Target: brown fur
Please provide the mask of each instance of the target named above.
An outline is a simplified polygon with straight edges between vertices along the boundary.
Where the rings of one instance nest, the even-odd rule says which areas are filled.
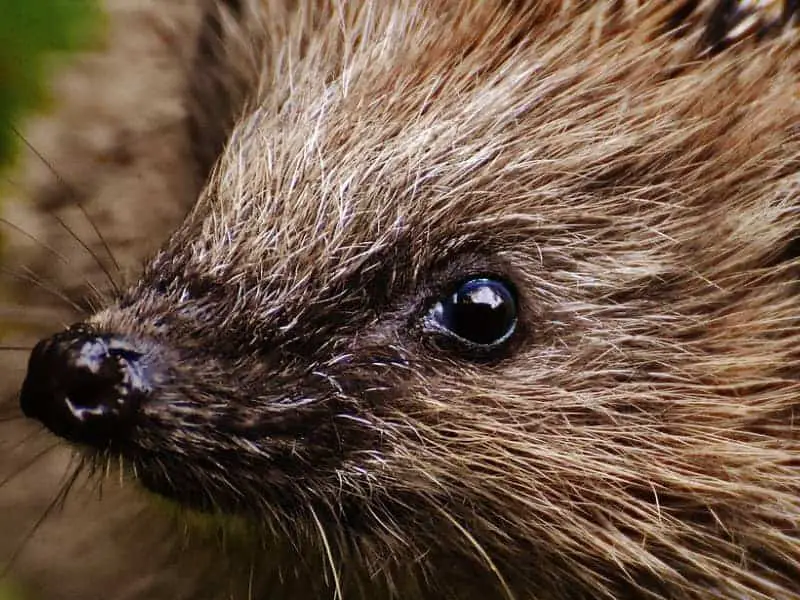
[[[267,546],[250,554],[256,598],[365,597],[568,599],[599,598],[800,599],[800,436],[793,420],[798,406],[797,253],[800,123],[797,36],[786,13],[764,11],[744,18],[703,2],[688,12],[673,2],[334,2],[247,0],[210,7],[192,88],[198,169],[213,169],[196,208],[119,302],[89,319],[96,328],[141,340],[162,379],[123,455],[146,486],[187,505],[241,515]],[[418,326],[420,312],[454,279],[488,271],[509,278],[519,290],[521,326],[503,355],[471,361],[432,342]],[[330,573],[309,555],[326,559]]]

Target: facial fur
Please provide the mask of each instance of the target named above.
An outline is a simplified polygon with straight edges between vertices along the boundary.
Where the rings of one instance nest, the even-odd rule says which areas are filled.
[[[800,599],[800,435],[794,421],[799,404],[797,253],[800,128],[798,40],[788,2],[783,14],[765,6],[745,17],[747,3],[599,2],[242,0],[210,5],[191,86],[198,167],[209,179],[195,208],[130,289],[86,325],[137,343],[153,388],[131,431],[112,446],[146,487],[192,509],[236,515],[288,552],[256,551],[258,569],[293,573],[291,555],[326,554],[336,574],[312,577],[307,589],[322,597],[336,587],[345,597],[574,599],[627,598]],[[514,287],[518,325],[505,344],[476,356],[425,327],[425,314],[457,282],[477,276],[496,277]],[[286,597],[274,580],[257,598]]]

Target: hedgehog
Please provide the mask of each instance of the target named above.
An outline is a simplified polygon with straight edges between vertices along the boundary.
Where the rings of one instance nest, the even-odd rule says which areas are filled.
[[[22,411],[77,447],[89,466],[120,465],[127,478],[190,524],[200,520],[237,535],[248,598],[608,600],[800,599],[800,380],[800,296],[797,291],[800,170],[800,64],[795,1],[347,0],[214,0],[206,8],[186,86],[194,160],[205,185],[189,214],[130,286],[89,317],[35,345],[20,394]]]

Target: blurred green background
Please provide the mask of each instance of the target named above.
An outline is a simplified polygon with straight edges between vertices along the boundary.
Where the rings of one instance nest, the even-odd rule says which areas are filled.
[[[102,21],[99,3],[94,0],[0,0],[0,171],[9,170],[22,143],[14,130],[24,130],[24,119],[58,101],[49,92],[49,83],[52,76],[70,53],[96,45],[101,40]],[[0,580],[0,600],[21,600],[28,597],[11,581]],[[4,176],[0,175],[0,210],[2,208]],[[0,227],[0,258],[2,255],[4,232]],[[4,566],[0,564],[0,578]]]
[[[17,588],[6,582],[6,583],[0,581],[0,600],[22,600],[23,597],[21,593]]]
[[[0,0],[0,165],[4,166],[10,163],[19,141],[13,132],[12,126],[19,127],[20,120],[25,113],[46,107],[48,101],[52,101],[47,92],[48,79],[60,58],[66,53],[86,47],[99,39],[100,21],[100,7],[94,0]]]

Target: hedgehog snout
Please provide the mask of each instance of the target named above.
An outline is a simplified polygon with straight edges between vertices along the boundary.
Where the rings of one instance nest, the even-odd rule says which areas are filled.
[[[34,348],[29,359],[27,374],[20,393],[20,406],[25,415],[38,420],[54,433],[70,441],[104,449],[124,439],[136,422],[142,404],[150,394],[151,386],[146,370],[143,351],[130,341],[120,336],[98,333],[83,325],[79,325],[39,342]]]

